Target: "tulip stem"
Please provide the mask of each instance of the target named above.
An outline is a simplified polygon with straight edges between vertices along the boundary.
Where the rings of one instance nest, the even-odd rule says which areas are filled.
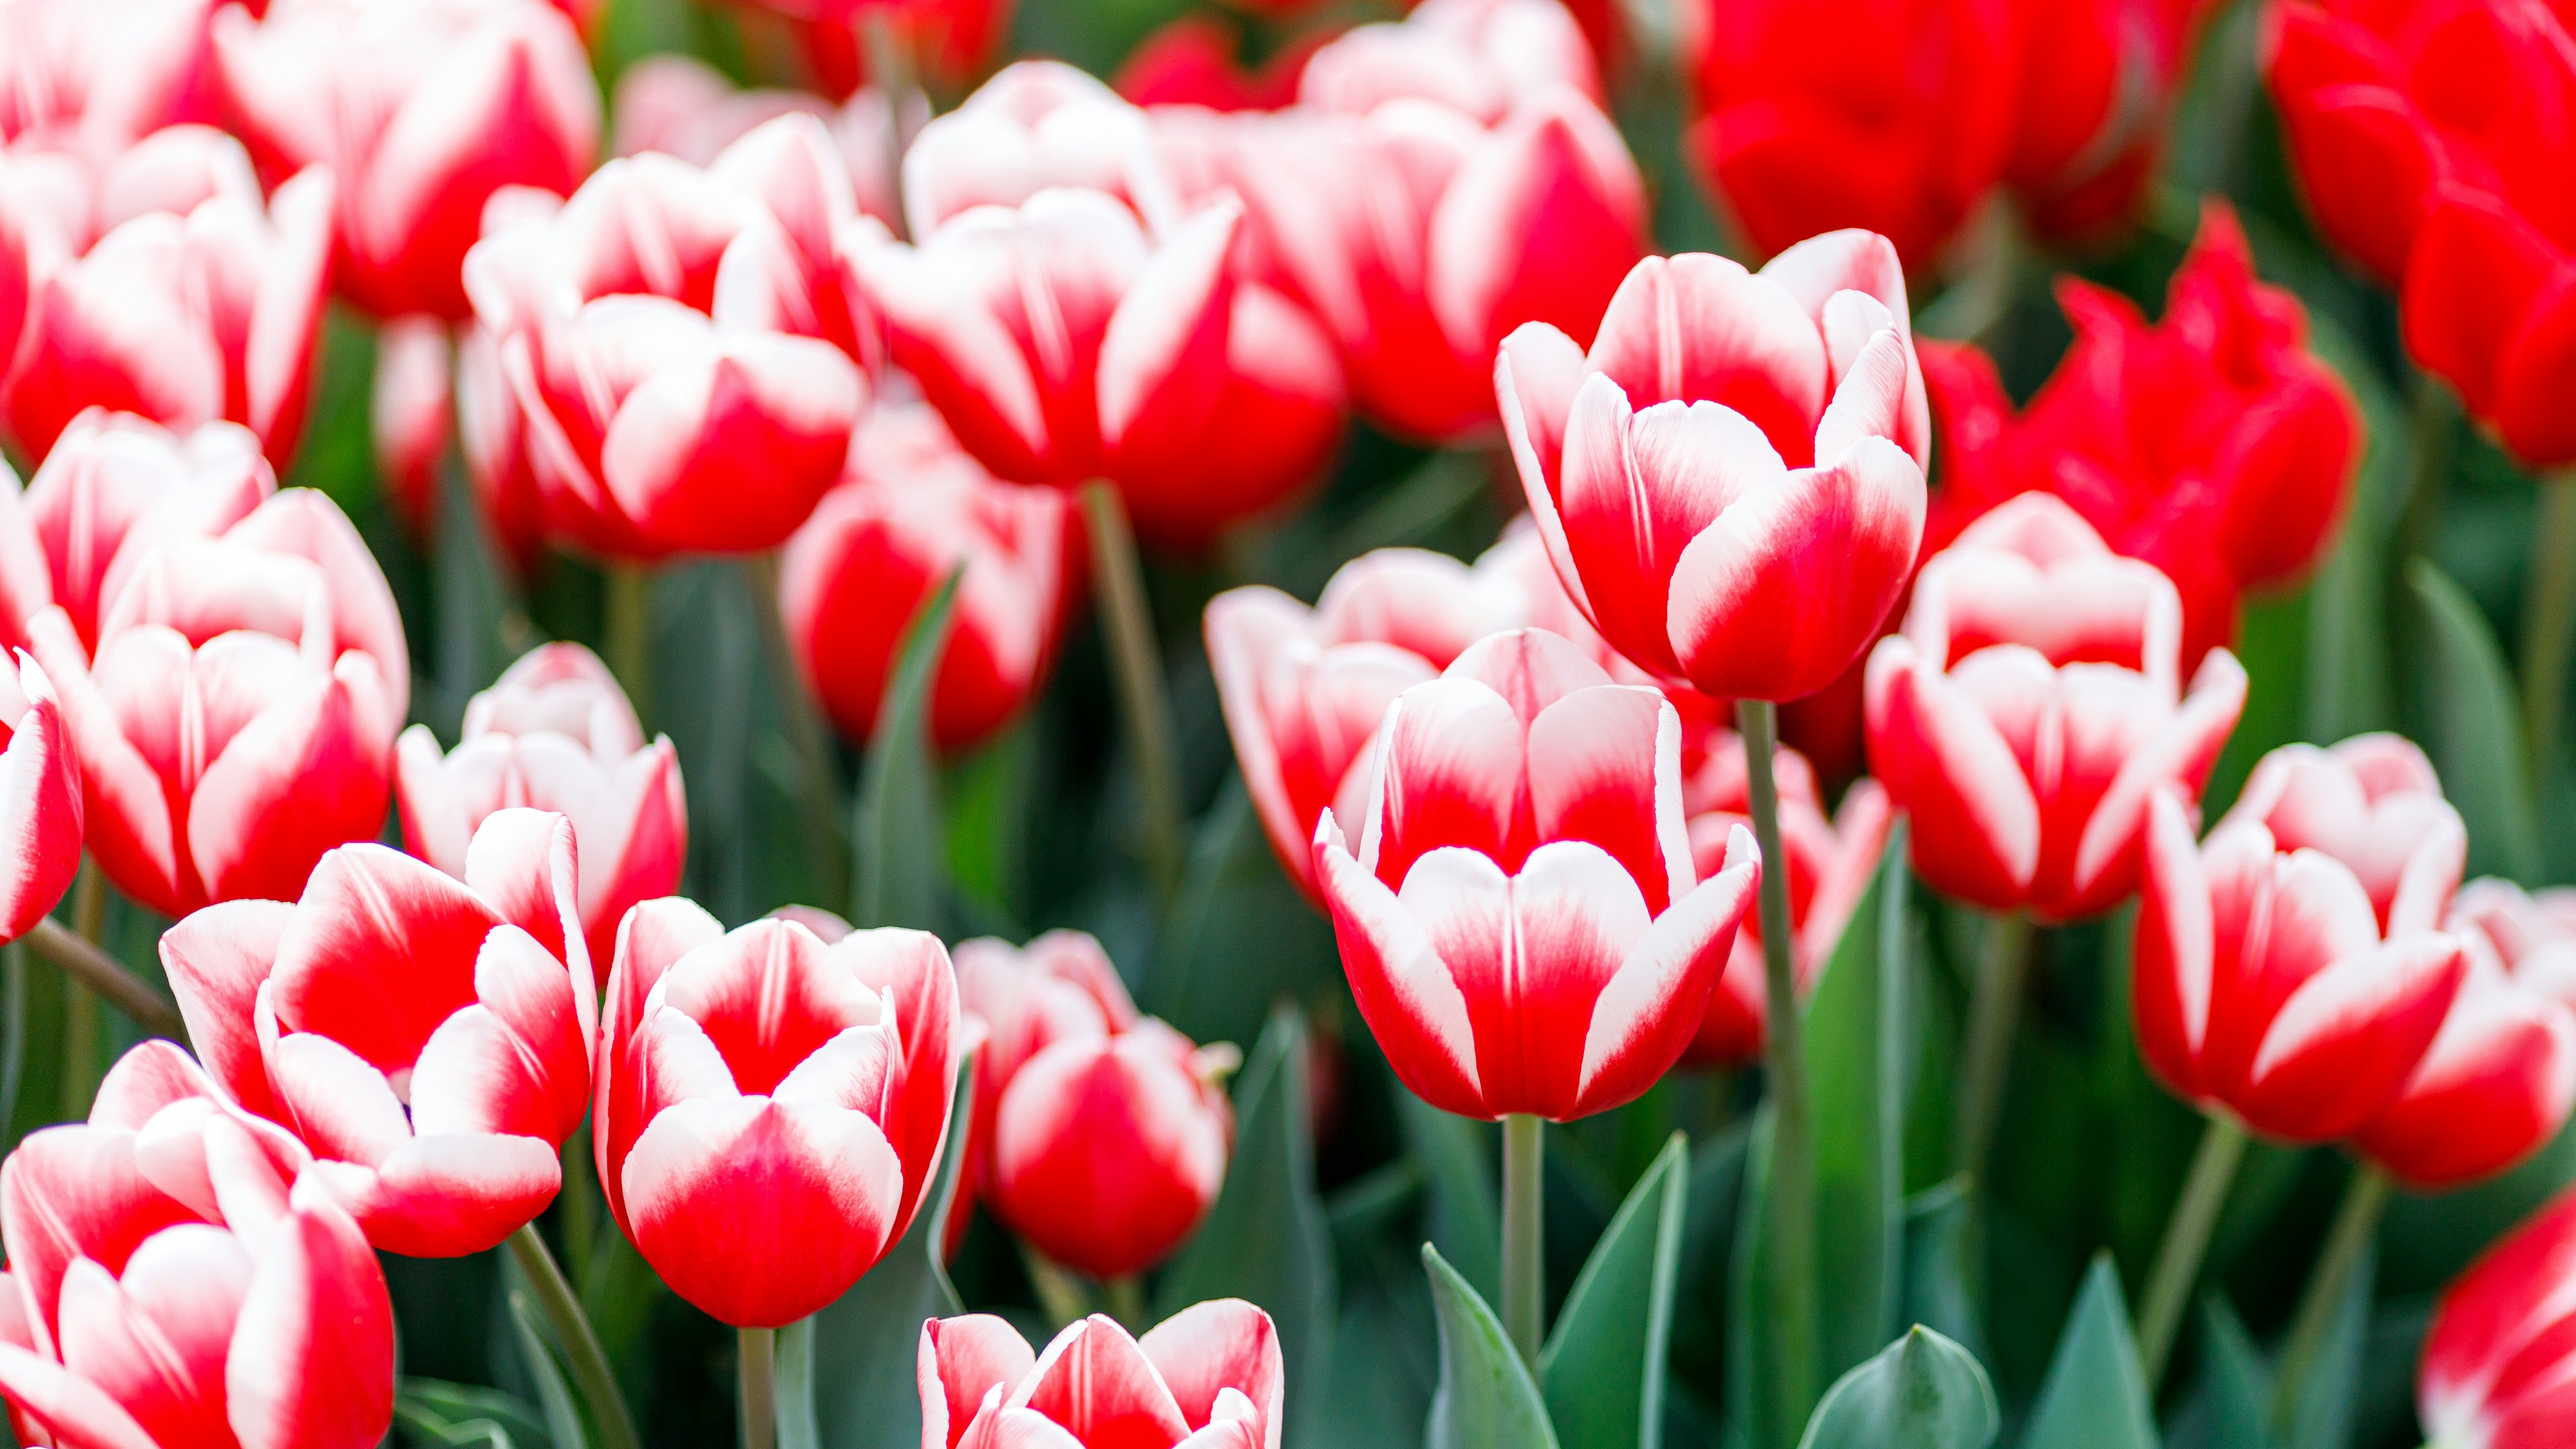
[[[2391,1195],[2392,1181],[2384,1171],[2367,1161],[2359,1161],[2301,1297],[2276,1366],[2272,1411],[2275,1427],[2288,1425],[2307,1381],[2325,1347],[2353,1277],[2370,1250]]]
[[[1515,1113],[1502,1118],[1503,1136],[1501,1250],[1501,1318],[1508,1337],[1534,1376],[1537,1370],[1544,1329],[1543,1192],[1544,1120],[1536,1115]]]
[[[185,1043],[187,1036],[185,1024],[176,1007],[156,989],[118,963],[102,949],[51,918],[43,918],[24,939],[35,954],[65,973],[84,997],[94,991],[150,1033]]]
[[[576,1388],[584,1400],[601,1449],[640,1449],[640,1441],[608,1360],[568,1281],[532,1223],[523,1225],[505,1241],[566,1352]]]
[[[614,561],[606,566],[602,640],[606,660],[640,719],[650,723],[651,570],[644,566]]]
[[[1773,1109],[1770,1171],[1771,1195],[1763,1224],[1772,1251],[1769,1278],[1779,1357],[1768,1378],[1774,1401],[1771,1422],[1793,1440],[1816,1400],[1819,1316],[1815,1238],[1815,1186],[1802,1020],[1792,956],[1794,933],[1782,845],[1774,764],[1778,714],[1772,701],[1738,700],[1738,725],[1745,752],[1752,823],[1762,860],[1759,900],[1766,987],[1766,1087]]]
[[[1083,486],[1080,496],[1091,542],[1094,576],[1104,630],[1143,797],[1147,861],[1161,903],[1168,904],[1178,889],[1183,855],[1179,778],[1168,710],[1163,668],[1132,528],[1121,497],[1112,483],[1096,480]]]
[[[776,1367],[777,1329],[744,1327],[738,1329],[739,1417],[742,1449],[776,1449]]]
[[[845,882],[851,878],[838,825],[839,775],[814,697],[808,691],[781,610],[776,553],[755,554],[744,560],[744,577],[753,594],[783,729],[797,762],[801,789],[799,812],[814,881]]]
[[[2559,734],[2569,682],[2571,646],[2576,646],[2576,468],[2548,473],[2540,482],[2539,515],[2531,536],[2523,620],[2522,669],[2524,723],[2534,786],[2543,790],[2557,771],[2561,744]]]
[[[2198,1149],[2169,1221],[2137,1310],[2134,1326],[2145,1385],[2152,1396],[2169,1358],[2186,1305],[2249,1139],[2231,1116],[2209,1116]]]
[[[1959,1072],[1952,1138],[1952,1171],[1965,1173],[1982,1185],[2009,1071],[2012,1041],[2026,988],[2032,929],[2026,914],[2015,911],[1990,918],[1971,1002],[1969,1027]]]
[[[69,1117],[86,1116],[101,1078],[99,1042],[101,1027],[98,996],[81,973],[69,973],[66,981],[62,1073],[63,1109]],[[106,900],[104,877],[93,856],[82,860],[72,891],[72,931],[76,939],[103,961],[113,962],[98,945],[103,933]]]
[[[1142,1334],[1149,1325],[1146,1321],[1147,1306],[1141,1277],[1136,1274],[1124,1274],[1105,1280],[1103,1287],[1108,1312],[1132,1333]]]

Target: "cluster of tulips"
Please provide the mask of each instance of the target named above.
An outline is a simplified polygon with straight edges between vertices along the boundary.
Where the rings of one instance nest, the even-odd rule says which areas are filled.
[[[682,54],[606,68],[616,5],[540,0],[0,0],[0,443],[0,695],[0,930],[140,1029],[70,1122],[25,1133],[0,1167],[0,1387],[18,1443],[72,1449],[365,1449],[394,1431],[403,1355],[385,1260],[507,1253],[537,1315],[555,1449],[652,1439],[544,1224],[594,1203],[669,1293],[733,1330],[745,1449],[815,1444],[811,1324],[903,1257],[937,1268],[986,1220],[1011,1238],[1041,1310],[905,1318],[923,1449],[1280,1449],[1331,1388],[1283,1304],[1141,1291],[1238,1188],[1238,1051],[1156,1018],[1117,928],[946,941],[925,922],[791,904],[732,926],[690,899],[689,741],[647,734],[652,580],[706,558],[741,560],[810,721],[859,746],[912,730],[924,772],[1023,729],[1094,609],[1148,876],[1177,888],[1187,794],[1140,548],[1231,585],[1188,600],[1253,829],[1332,938],[1363,1039],[1320,1055],[1296,1133],[1330,1132],[1370,1060],[1438,1113],[1501,1125],[1493,1304],[1433,1254],[1439,1445],[1661,1443],[1664,1329],[1639,1330],[1649,1389],[1608,1439],[1559,1381],[1589,1368],[1548,1333],[1623,1291],[1603,1256],[1549,1293],[1546,1128],[1627,1109],[1681,1074],[1744,1073],[1766,1336],[1745,1441],[1984,1449],[2001,1425],[1977,1355],[1926,1328],[1861,1361],[1833,1349],[1805,1002],[1910,894],[1984,928],[1951,1074],[1948,1168],[1985,1192],[2039,931],[2107,920],[2138,1059],[2207,1125],[2134,1312],[2113,1315],[2117,1384],[2151,1416],[2250,1142],[2343,1149],[2355,1165],[2279,1353],[2285,1395],[2324,1352],[2391,1197],[2494,1180],[2558,1138],[2576,1104],[2576,902],[2468,867],[2479,845],[2424,749],[2388,731],[2270,750],[2206,813],[2201,799],[2261,685],[2238,656],[2248,604],[2313,579],[2348,526],[2372,429],[2228,202],[2183,200],[2163,314],[2073,277],[2055,292],[2073,343],[2023,402],[1986,349],[2030,250],[2099,245],[2173,192],[2166,120],[2213,23],[2209,0],[1621,4],[1431,0],[1367,19],[1288,0],[1178,18],[1105,82],[1059,60],[1002,60],[1011,7],[996,0],[742,0],[720,23],[811,89],[750,89]],[[2317,231],[2395,300],[2395,343],[2521,469],[2576,463],[2576,22],[2564,0],[2269,0],[2238,8]],[[2542,1449],[2576,1435],[2576,1200],[2560,1200],[2453,1283],[2422,1348],[2418,1413],[2442,1449]],[[1477,559],[1401,545],[1355,551],[1308,602],[1235,562],[1370,448],[1470,454],[1510,520]],[[385,543],[487,552],[510,582],[596,571],[602,643],[540,642],[451,716],[424,706]],[[2517,753],[2554,760],[2576,633],[2576,482],[2552,476],[2535,526]],[[385,530],[297,474],[332,314],[375,336],[364,410]],[[1613,116],[1619,80],[1661,70],[1688,99],[1673,142],[1750,257],[1656,250],[1666,196]],[[110,889],[159,929],[157,980],[99,942]],[[1606,1311],[1666,1324],[1672,1255],[1658,1289]]]

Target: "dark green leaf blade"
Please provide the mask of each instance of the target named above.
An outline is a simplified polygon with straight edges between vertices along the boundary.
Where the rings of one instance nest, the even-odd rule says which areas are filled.
[[[1816,1178],[1818,1288],[1822,1333],[1819,1381],[1868,1358],[1895,1334],[1903,1280],[1903,1142],[1906,1033],[1911,1029],[1905,1009],[1904,833],[1900,824],[1814,990],[1805,1018]]]
[[[1140,1006],[1198,1040],[1248,1040],[1263,1027],[1266,1012],[1281,998],[1311,999],[1310,992],[1335,986],[1341,967],[1329,922],[1301,896],[1279,866],[1239,775],[1229,779],[1195,833],[1181,889],[1158,939],[1138,994]]]
[[[1566,1299],[1540,1360],[1540,1381],[1552,1422],[1565,1449],[1656,1449],[1660,1446],[1676,1279],[1685,1224],[1690,1161],[1686,1136],[1677,1132],[1627,1197],[1592,1252]]]
[[[1557,1449],[1557,1440],[1537,1388],[1489,1306],[1428,1243],[1421,1251],[1431,1286],[1440,1343],[1440,1377],[1425,1432],[1425,1449]]]
[[[2277,1424],[2277,1440],[2289,1449],[2346,1449],[2351,1440],[2369,1331],[2371,1305],[2376,1281],[2376,1252],[2366,1250],[2347,1280],[2324,1344],[2300,1382],[2275,1382],[2276,1396],[2286,1395],[2286,1422]]]
[[[897,926],[935,930],[945,925],[945,878],[937,760],[930,745],[929,712],[938,662],[943,657],[963,564],[949,573],[908,626],[865,759],[853,823],[854,874],[851,919],[860,927]]]
[[[2024,1449],[2156,1449],[2159,1441],[2118,1274],[2108,1254],[2097,1254],[2071,1311],[2021,1440]]]
[[[2204,1398],[2209,1419],[2213,1449],[2270,1449],[2272,1442],[2268,1418],[2273,1389],[2270,1369],[2230,1304],[2221,1296],[2213,1295],[2204,1303]]]
[[[1481,1294],[1490,1296],[1500,1291],[1500,1208],[1486,1124],[1447,1114],[1420,1101],[1408,1091],[1398,1091],[1396,1099],[1410,1153],[1424,1165],[1428,1236],[1447,1262]]]
[[[1983,1449],[1995,1439],[2001,1425],[1997,1403],[1985,1370],[1965,1349],[1934,1331],[1917,1325],[1867,1362],[1849,1371],[1829,1390],[1808,1423],[1799,1449]]]
[[[1971,1201],[1967,1178],[1959,1175],[1916,1194],[1907,1200],[1903,1257],[1904,1283],[1901,1318],[1935,1329],[1975,1353],[1983,1352],[1984,1333],[1971,1276]]]
[[[2525,746],[2510,675],[2503,654],[2476,605],[2440,568],[2420,557],[2407,564],[2406,578],[2419,606],[2427,633],[2424,655],[2427,746],[2448,797],[2461,811],[2470,839],[2469,874],[2502,874],[2533,884],[2540,874],[2540,846]]]

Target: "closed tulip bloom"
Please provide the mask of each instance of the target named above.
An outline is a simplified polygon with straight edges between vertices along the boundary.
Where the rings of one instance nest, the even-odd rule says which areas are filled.
[[[600,100],[579,33],[565,14],[540,0],[275,0],[261,21],[237,4],[223,8],[212,31],[231,113],[265,171],[280,176],[306,165],[327,164],[340,179],[336,284],[359,305],[382,318],[418,313],[459,321],[471,310],[459,277],[462,258],[480,234],[485,203],[503,185],[525,185],[568,195],[590,171],[600,144]]]
[[[1852,784],[1831,816],[1824,812],[1813,769],[1798,752],[1782,747],[1775,756],[1783,853],[1789,884],[1795,978],[1801,994],[1812,990],[1876,872],[1895,823],[1895,809],[1880,782],[1865,778]],[[1683,1063],[1733,1068],[1759,1059],[1765,1049],[1768,1007],[1758,912],[1748,912],[1737,932],[1730,956]],[[1700,766],[1684,781],[1683,794],[1694,861],[1704,876],[1719,873],[1736,830],[1752,825],[1746,762],[1740,736],[1721,730]]]
[[[687,805],[679,763],[667,735],[647,743],[634,710],[614,678],[593,653],[577,643],[542,644],[511,665],[491,687],[468,700],[459,744],[444,756],[427,725],[412,725],[398,740],[396,791],[407,851],[462,880],[477,830],[498,810],[527,807],[559,813],[570,821],[580,862],[577,901],[592,961],[613,960],[617,926],[632,905],[670,894],[679,884],[687,846]]]
[[[2361,882],[2383,926],[2401,916],[2417,922],[2441,920],[2458,888],[2466,857],[2466,831],[2457,811],[2445,800],[2431,763],[2415,743],[2388,732],[2355,736],[2327,749],[2299,743],[2275,749],[2258,762],[2228,819],[2262,823],[2286,849],[2313,848],[2342,861]]]
[[[860,432],[847,474],[782,551],[777,603],[801,673],[837,729],[855,741],[868,740],[911,624],[947,576],[963,567],[930,702],[930,736],[943,752],[970,750],[1015,718],[1047,679],[1080,584],[1083,540],[1073,501],[1061,492],[1003,484],[961,450],[931,407],[911,404],[877,409]]]
[[[1873,769],[1912,820],[1912,865],[1935,888],[1995,911],[2026,910],[2054,921],[2108,910],[2136,889],[2141,834],[2149,794],[2164,789],[2193,800],[2243,710],[2248,678],[2231,653],[2213,650],[2184,691],[2179,664],[2181,608],[2173,585],[2148,564],[2114,555],[2072,510],[2048,494],[2020,496],[1981,519],[1923,567],[1903,631],[1877,645],[1867,677],[1868,741]]]
[[[2493,428],[2525,465],[2548,468],[2576,460],[2576,414],[2563,405],[2576,371],[2576,210],[2567,206],[2564,179],[2576,165],[2576,138],[2563,119],[2576,100],[2576,36],[2565,8],[2512,0],[2379,4],[2347,0],[2279,0],[2268,8],[2267,81],[2281,118],[2293,168],[2320,231],[2369,271],[2400,291],[2404,339],[2413,359],[2457,388],[2470,413]]]
[[[1729,260],[1700,253],[1641,261],[1622,286],[1588,352],[1557,329],[1537,324],[1515,331],[1494,363],[1495,386],[1523,487],[1567,591],[1611,645],[1641,666],[1718,698],[1788,701],[1822,690],[1862,653],[1906,585],[1923,529],[1929,422],[1896,256],[1883,237],[1847,231],[1809,240],[1751,275]]]
[[[594,1130],[601,1184],[614,1217],[659,1276],[691,1304],[736,1327],[781,1327],[836,1300],[901,1237],[920,1205],[946,1135],[962,1036],[952,965],[935,936],[893,929],[854,932],[829,945],[803,924],[772,917],[728,933],[691,902],[669,898],[640,905],[624,919],[605,1009]]]
[[[2159,158],[2168,113],[2215,0],[2075,0],[2071,3],[2016,4],[2019,85],[2006,178],[2028,210],[2031,224],[2042,236],[2091,236],[2126,218]]]
[[[84,815],[80,770],[50,680],[33,660],[20,651],[12,668],[0,669],[0,821],[0,837],[9,843],[0,865],[0,940],[14,940],[35,927],[62,897],[80,868]]]
[[[2439,1191],[2489,1177],[2524,1159],[2554,1138],[2576,1103],[2576,1009],[2508,971],[2487,936],[2455,912],[2451,924],[2470,964],[2436,1041],[2398,1095],[2355,1134],[2356,1148],[2412,1187]]]
[[[935,1319],[924,1324],[917,1359],[923,1421],[922,1449],[990,1449],[1020,1444],[1116,1449],[1278,1449],[1283,1429],[1285,1374],[1276,1328],[1264,1311],[1242,1300],[1224,1299],[1194,1304],[1137,1339],[1108,1315],[1095,1314],[1068,1325],[1039,1353],[1006,1320],[985,1314]]]
[[[52,147],[109,157],[165,126],[218,122],[222,103],[207,35],[216,0],[133,0],[108,7],[91,0],[16,0],[0,11],[0,42],[12,61],[0,74],[0,142]]]
[[[390,501],[415,538],[429,538],[438,512],[440,475],[452,429],[455,362],[449,327],[443,321],[422,314],[387,321],[379,330],[370,417],[377,472]]]
[[[102,614],[94,659],[84,649],[66,614],[50,609],[32,622],[33,652],[55,685],[82,769],[89,849],[111,881],[149,908],[177,917],[218,900],[294,897],[326,850],[380,833],[388,801],[394,736],[408,704],[409,659],[390,589],[347,518],[320,492],[298,488],[275,495],[218,537],[165,538],[136,555]]]
[[[737,88],[730,78],[692,55],[662,54],[644,58],[622,71],[614,94],[612,148],[619,157],[659,151],[695,165],[706,166],[742,135],[779,116],[799,112],[813,115],[825,125],[846,168],[858,211],[890,221],[898,215],[897,180],[888,163],[893,151],[894,110],[883,91],[863,89],[837,107],[824,97],[803,91]]]
[[[2148,809],[2132,1004],[2141,1054],[2161,1082],[2205,1110],[2226,1110],[2259,1135],[2300,1144],[2335,1140],[2361,1128],[2399,1096],[2432,1047],[2468,968],[2459,939],[2436,928],[2438,916],[2403,913],[2383,932],[2362,881],[2342,862],[2313,848],[2283,850],[2259,820],[2231,820],[2196,845],[2185,805],[2171,791],[2158,790]]]
[[[1491,1119],[1524,1112],[1563,1122],[1621,1105],[1645,1091],[1688,1047],[1725,965],[1760,871],[1749,831],[1734,832],[1723,871],[1698,879],[1680,803],[1680,723],[1671,705],[1650,687],[1619,685],[1571,643],[1534,628],[1489,637],[1462,654],[1441,677],[1400,694],[1378,733],[1375,775],[1356,855],[1329,808],[1317,825],[1315,864],[1360,1009],[1401,1080],[1428,1103],[1454,1113]]]
[[[257,436],[272,463],[290,459],[300,435],[329,259],[334,180],[327,166],[300,171],[263,203],[234,142],[200,127],[162,132],[110,166],[99,184],[97,213],[60,211],[30,224],[28,301],[13,370],[0,378],[7,429],[25,452],[41,460],[73,418],[90,406],[135,413],[184,432],[217,419],[243,423]],[[192,178],[207,176],[209,163],[239,178],[211,188]],[[29,205],[33,198],[14,189],[0,210]],[[161,189],[183,175],[192,179],[175,195]],[[233,160],[207,162],[207,153],[229,153]]]
[[[2486,876],[2466,883],[2454,898],[2451,914],[2452,929],[2481,938],[2500,966],[2520,982],[2576,1008],[2576,888],[2556,887],[2528,893],[2511,881]]]
[[[235,900],[194,913],[163,936],[161,955],[192,1037],[228,1102],[290,1127],[314,1157],[313,1180],[356,1218],[377,1248],[415,1256],[456,1257],[494,1247],[545,1209],[560,1186],[559,1148],[580,1124],[590,1095],[596,987],[575,901],[573,834],[561,815],[515,809],[491,816],[476,834],[462,880],[373,843],[344,846],[324,857],[298,901]]]
[[[2430,1444],[2446,1449],[2554,1449],[2576,1431],[2576,1193],[2563,1193],[2487,1251],[2443,1292],[2423,1346],[2417,1377],[2417,1410]]]
[[[50,1127],[28,1137],[0,1168],[0,1230],[12,1269],[0,1287],[13,1310],[0,1315],[0,1385],[20,1429],[40,1430],[52,1444],[140,1449],[360,1449],[380,1442],[392,1426],[395,1326],[383,1274],[365,1236],[309,1175],[298,1179],[292,1142],[266,1123],[204,1108],[202,1077],[179,1049],[157,1041],[137,1048],[109,1074],[87,1124]]]

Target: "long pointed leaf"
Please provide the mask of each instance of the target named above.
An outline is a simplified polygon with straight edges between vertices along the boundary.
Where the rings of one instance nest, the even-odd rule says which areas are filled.
[[[1818,1286],[1823,1336],[1820,1377],[1831,1376],[1870,1357],[1895,1334],[1903,1281],[1903,1145],[1906,1037],[1904,839],[1902,826],[1889,842],[1875,876],[1830,958],[1805,1015],[1816,1177]]]
[[[2425,656],[2426,743],[2447,794],[2468,824],[2470,874],[2499,874],[2536,884],[2541,865],[2538,829],[2520,719],[2505,659],[2476,604],[2437,566],[2420,558],[2409,562],[2405,576],[2421,610],[2427,634]]]
[[[1426,1244],[1421,1252],[1431,1286],[1438,1327],[1441,1371],[1425,1434],[1426,1449],[1557,1449],[1558,1443],[1539,1392],[1488,1304],[1442,1259],[1436,1248]]]
[[[2159,1442],[2153,1422],[2152,1410],[2116,1269],[2107,1253],[2095,1257],[2070,1314],[2021,1440],[2023,1449],[2155,1449]]]
[[[900,926],[935,930],[943,927],[946,889],[937,761],[929,742],[929,712],[938,664],[944,654],[963,565],[949,573],[907,627],[867,754],[853,822],[854,870],[852,920],[860,926]]]
[[[2000,1414],[1988,1376],[1972,1354],[1936,1332],[1917,1326],[1836,1382],[1816,1409],[1800,1442],[1800,1449],[1983,1449],[1999,1434]]]
[[[1686,1136],[1678,1132],[1633,1189],[1594,1248],[1564,1304],[1540,1361],[1540,1379],[1551,1420],[1565,1449],[1660,1449],[1675,1289],[1687,1209],[1690,1162]]]

